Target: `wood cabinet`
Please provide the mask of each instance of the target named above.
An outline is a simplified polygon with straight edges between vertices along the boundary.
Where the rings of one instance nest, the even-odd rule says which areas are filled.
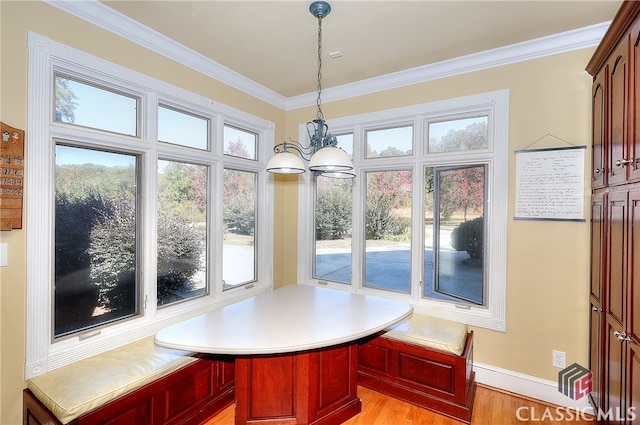
[[[640,106],[640,64],[640,20],[636,20],[640,6],[638,2],[624,1],[601,44],[587,66],[587,71],[594,77],[592,97],[592,189],[636,182],[640,182]]]
[[[640,405],[640,174],[640,2],[624,1],[586,69],[593,76],[592,97],[592,187],[591,210],[590,367],[593,374],[593,389],[590,399],[602,420],[607,423],[640,424],[640,411],[635,411]]]

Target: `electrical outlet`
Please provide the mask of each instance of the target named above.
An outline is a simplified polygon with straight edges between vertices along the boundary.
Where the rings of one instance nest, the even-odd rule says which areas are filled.
[[[566,368],[566,353],[562,351],[554,350],[553,349],[552,358],[552,365],[557,368]]]

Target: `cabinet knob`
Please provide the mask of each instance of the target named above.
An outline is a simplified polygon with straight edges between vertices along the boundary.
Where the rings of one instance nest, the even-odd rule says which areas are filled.
[[[615,162],[616,166],[622,166],[633,163],[635,161],[632,157],[631,159],[624,159],[618,160]]]
[[[592,309],[594,312],[601,312],[602,310],[602,308],[601,307],[593,306]]]
[[[598,168],[594,170],[594,173],[597,175],[601,173],[601,170]]]

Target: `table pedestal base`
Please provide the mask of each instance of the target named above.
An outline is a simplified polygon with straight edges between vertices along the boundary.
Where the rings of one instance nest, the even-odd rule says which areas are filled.
[[[330,425],[339,424],[361,412],[361,402],[357,395],[357,343],[309,351],[274,355],[240,356],[236,358],[236,400],[235,425],[255,424],[266,425]]]

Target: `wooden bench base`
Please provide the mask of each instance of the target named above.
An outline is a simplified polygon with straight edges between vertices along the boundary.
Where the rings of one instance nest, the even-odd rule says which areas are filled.
[[[473,332],[468,332],[464,350],[460,355],[431,349],[421,346],[387,338],[380,335],[365,340],[359,345],[358,360],[358,384],[373,390],[456,419],[470,424],[476,388],[475,373],[472,368],[473,355]]]
[[[190,364],[155,381],[129,393],[69,422],[70,425],[113,424],[140,424],[151,425],[168,424],[175,425],[179,424],[190,425],[204,423],[234,402],[234,382],[235,368],[233,359],[211,357],[205,356]],[[33,394],[29,389],[25,389],[23,395],[23,425],[63,425]]]

